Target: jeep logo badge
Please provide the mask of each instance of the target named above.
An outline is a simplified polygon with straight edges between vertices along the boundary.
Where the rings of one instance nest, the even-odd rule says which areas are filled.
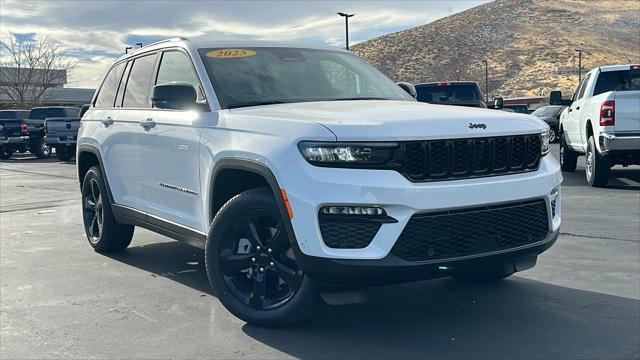
[[[469,128],[472,129],[480,128],[482,129],[486,129],[486,124],[481,123],[477,124],[469,123]]]

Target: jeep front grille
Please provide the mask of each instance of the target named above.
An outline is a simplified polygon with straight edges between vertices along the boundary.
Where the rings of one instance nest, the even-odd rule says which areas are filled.
[[[514,136],[461,139],[406,142],[400,144],[400,151],[404,156],[400,170],[410,181],[421,182],[469,178],[518,173],[536,170],[539,165],[541,149],[541,138],[540,134]]]

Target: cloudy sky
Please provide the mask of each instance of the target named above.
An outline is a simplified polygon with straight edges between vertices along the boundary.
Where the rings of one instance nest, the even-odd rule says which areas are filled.
[[[106,1],[0,0],[0,32],[3,39],[11,32],[17,35],[20,40],[28,40],[40,36],[47,36],[56,40],[66,49],[68,56],[77,58],[78,65],[71,77],[69,86],[94,88],[109,65],[124,52],[124,48],[139,42],[148,43],[169,37],[184,36],[194,39],[255,39],[310,42],[344,47],[344,20],[336,15],[337,11],[357,13],[350,21],[350,35],[352,43],[358,42],[430,22],[453,13],[459,12],[478,5],[489,0],[421,1],[190,1]]]

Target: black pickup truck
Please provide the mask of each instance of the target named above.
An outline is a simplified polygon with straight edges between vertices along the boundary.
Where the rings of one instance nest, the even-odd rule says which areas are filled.
[[[29,110],[0,110],[0,159],[8,159],[17,151],[23,152],[27,151],[29,139],[28,127],[25,121],[29,114]]]
[[[74,107],[35,107],[30,111],[28,119],[26,121],[29,127],[29,148],[31,152],[39,158],[46,158],[50,156],[51,152],[51,147],[45,143],[45,120],[48,118],[78,118],[80,108]]]

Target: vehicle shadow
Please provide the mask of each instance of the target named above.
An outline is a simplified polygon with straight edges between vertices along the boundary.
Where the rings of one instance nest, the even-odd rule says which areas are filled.
[[[611,177],[606,187],[607,189],[624,190],[640,190],[640,168],[631,168],[614,167],[612,170]],[[583,186],[587,187],[590,186],[587,182],[585,174],[585,169],[582,167],[578,167],[575,172],[563,172],[564,180],[562,184],[564,186]]]
[[[253,339],[293,357],[302,358],[524,358],[638,358],[640,344],[640,301],[632,299],[558,286],[514,276],[497,285],[476,286],[459,283],[451,279],[444,279],[371,289],[368,303],[341,307],[318,306],[312,318],[306,322],[285,328],[271,329],[245,325],[242,330]],[[134,246],[121,254],[109,256],[113,259],[167,278],[204,293],[212,294],[204,268],[204,251],[176,242],[165,242],[141,246]]]

